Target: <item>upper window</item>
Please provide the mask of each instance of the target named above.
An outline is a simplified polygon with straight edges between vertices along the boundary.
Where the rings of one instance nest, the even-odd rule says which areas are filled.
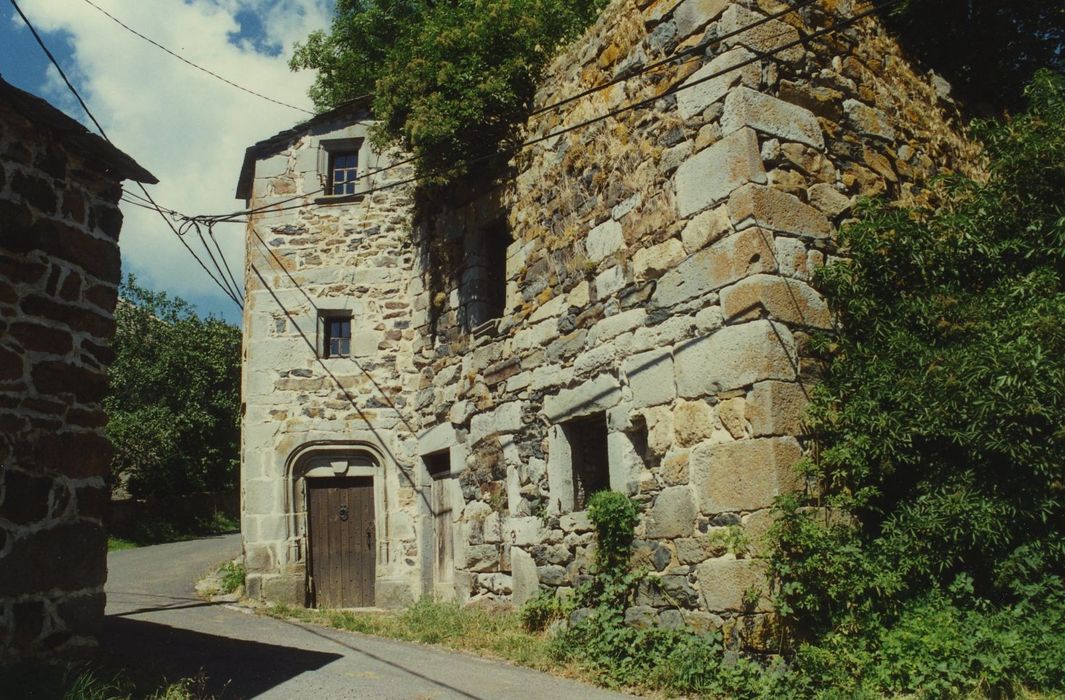
[[[332,313],[326,312],[321,314],[319,320],[321,344],[319,351],[322,358],[345,357],[350,356],[351,338],[351,313]]]
[[[356,194],[357,182],[358,151],[336,151],[329,154],[329,178],[327,188],[327,192],[332,195],[349,195]]]

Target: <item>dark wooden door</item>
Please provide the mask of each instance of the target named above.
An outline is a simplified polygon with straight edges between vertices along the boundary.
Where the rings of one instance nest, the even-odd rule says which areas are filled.
[[[312,589],[315,607],[329,608],[373,606],[376,556],[376,539],[374,515],[373,482],[371,477],[308,478],[308,514]]]
[[[453,579],[453,556],[452,513],[449,486],[450,478],[445,475],[434,475],[431,489],[435,542],[434,571],[434,583],[448,583]]]

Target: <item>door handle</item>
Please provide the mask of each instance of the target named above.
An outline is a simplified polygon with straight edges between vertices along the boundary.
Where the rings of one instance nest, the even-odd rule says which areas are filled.
[[[345,522],[349,519],[349,511],[348,506],[345,504],[340,506],[338,514],[340,521]]]

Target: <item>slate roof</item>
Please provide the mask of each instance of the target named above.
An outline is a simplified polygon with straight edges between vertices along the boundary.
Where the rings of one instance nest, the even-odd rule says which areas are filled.
[[[62,145],[81,154],[86,158],[103,164],[116,181],[129,180],[149,184],[156,184],[158,179],[129,156],[99,136],[90,132],[81,124],[44,100],[13,86],[0,77],[0,105],[8,106],[35,125],[52,131]]]

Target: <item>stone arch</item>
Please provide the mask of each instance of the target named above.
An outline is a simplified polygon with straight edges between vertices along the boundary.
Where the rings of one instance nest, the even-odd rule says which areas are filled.
[[[378,535],[376,557],[379,567],[388,561],[390,542],[387,483],[385,471],[392,464],[386,453],[378,444],[363,440],[317,440],[304,443],[292,451],[285,463],[285,481],[284,496],[290,539],[296,545],[292,555],[291,563],[306,564],[308,552],[307,497],[307,480],[322,477],[349,476],[371,477],[373,481],[374,499],[374,518]]]

